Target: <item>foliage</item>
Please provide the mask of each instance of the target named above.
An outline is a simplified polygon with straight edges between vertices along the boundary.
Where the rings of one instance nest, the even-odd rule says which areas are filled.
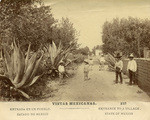
[[[98,46],[94,46],[92,50],[92,54],[95,54],[95,50],[102,50],[102,45],[96,45]]]
[[[45,75],[43,75],[36,83],[29,87],[27,88],[29,89],[22,89],[31,96],[30,99],[30,101],[34,101],[41,100],[48,97],[51,97],[53,89],[53,87],[52,89],[49,85],[49,81],[50,82],[47,76]]]
[[[137,56],[140,57],[142,56],[141,52],[142,52],[144,47],[149,47],[150,49],[150,39],[149,41],[150,33],[150,20],[147,19],[143,20],[136,18],[129,17],[128,19],[123,18],[121,19],[116,18],[115,20],[114,18],[112,22],[110,22],[106,21],[103,26],[103,34],[102,39],[104,44],[103,46],[103,50],[105,53],[109,53],[113,54],[115,50],[116,51],[120,51],[127,55],[130,53],[134,53],[136,57]]]
[[[81,54],[77,54],[74,56],[78,58],[79,59],[75,60],[75,63],[83,63],[84,59],[87,59],[87,56]]]
[[[19,21],[13,23],[13,29],[12,33],[16,40],[18,40],[21,45],[25,47],[26,47],[29,42],[33,43],[32,44],[31,49],[36,51],[38,48],[43,46],[43,44],[49,42],[51,38],[52,34],[52,27],[55,22],[54,18],[53,18],[51,13],[49,11],[51,10],[49,6],[42,6],[40,7],[32,7],[22,8],[21,15],[21,16],[15,18],[15,21]],[[27,12],[24,12],[25,11]]]
[[[2,79],[6,79],[10,80],[11,84],[13,88],[14,89],[20,93],[25,97],[29,99],[29,98],[28,94],[27,94],[20,89],[25,88],[26,88],[34,84],[41,76],[42,75],[36,76],[36,73],[41,60],[43,56],[42,54],[41,57],[37,58],[38,53],[34,53],[29,59],[30,47],[32,45],[29,45],[26,57],[24,57],[23,52],[21,50],[19,45],[17,46],[15,42],[14,42],[12,46],[12,52],[11,50],[9,55],[9,52],[4,48],[4,58],[6,66],[5,76],[0,76]]]
[[[77,42],[77,38],[78,34],[72,23],[70,22],[68,18],[64,18],[59,22],[54,18],[51,12],[51,7],[46,5],[42,4],[41,0],[2,0],[0,3],[0,35],[1,33],[0,40],[0,48],[1,56],[4,56],[5,61],[6,65],[6,69],[5,76],[0,76],[3,81],[2,86],[7,89],[7,87],[9,92],[13,91],[9,96],[14,93],[16,97],[21,94],[28,99],[31,94],[30,98],[35,92],[36,95],[36,89],[39,93],[38,89],[41,88],[43,89],[45,87],[45,83],[40,83],[41,79],[37,80],[45,73],[42,73],[49,69],[52,73],[57,71],[60,61],[64,61],[65,66],[71,65],[69,64],[77,59],[72,59],[70,62],[67,58],[68,54],[78,47]],[[38,51],[42,49],[44,46],[46,51],[43,57]],[[2,45],[4,45],[4,55],[2,55]],[[30,51],[32,51],[33,55],[30,55]],[[41,95],[40,93],[36,96]]]
[[[22,89],[26,94],[27,92],[29,96],[30,94],[30,100],[30,101],[34,101],[41,100],[48,97],[51,97],[52,95],[53,87],[52,89],[49,85],[49,79],[46,78],[49,78],[45,75],[46,76],[42,76],[36,83],[31,86],[30,85],[27,89],[25,88]],[[24,101],[29,100],[29,99],[27,99],[21,95],[17,93],[19,92],[12,88],[12,85],[9,84],[11,83],[8,83],[9,81],[5,79],[1,79],[0,84],[0,100],[3,101]]]
[[[58,48],[54,42],[51,43],[53,44],[45,45],[44,49],[43,49],[45,54],[43,55],[46,56],[47,56],[47,60],[46,60],[47,62],[45,63],[49,63],[50,74],[55,75],[53,76],[57,76],[58,67],[60,63],[60,62],[64,61],[62,62],[65,62],[65,60],[71,51],[75,50],[74,49],[75,44],[73,43],[69,46],[66,48],[62,47],[61,43],[60,42]],[[64,63],[64,66],[67,66],[68,63]]]
[[[90,49],[86,46],[87,47],[77,49],[75,52],[77,54],[78,54],[87,55],[85,56],[89,55]]]
[[[77,48],[77,38],[78,34],[76,30],[73,25],[74,24],[70,22],[68,18],[62,18],[62,20],[58,23],[56,24],[52,31],[52,35],[51,40],[56,42],[54,43],[58,46],[61,40],[61,44],[63,47],[67,47],[70,46],[71,43],[74,43]]]
[[[115,68],[116,59],[113,57],[114,56],[108,53],[106,57],[105,58],[106,61],[108,65],[109,69],[109,70],[114,71],[114,66]]]
[[[1,9],[0,18],[0,23],[1,21],[0,28],[1,37],[0,35],[1,40],[9,45],[10,45],[13,40],[19,41],[21,48],[25,51],[27,50],[28,42],[32,43],[31,49],[35,51],[37,51],[40,46],[42,48],[44,44],[53,42],[54,40],[57,46],[61,40],[62,46],[67,47],[69,46],[71,42],[73,42],[77,44],[77,33],[73,25],[69,20],[68,18],[62,18],[62,20],[59,24],[58,22],[53,16],[51,12],[51,7],[49,6],[45,6],[42,4],[33,4],[37,1],[32,0],[28,0],[24,2],[23,3],[19,0],[20,2],[11,3],[7,2],[4,4],[0,5],[0,11]],[[33,1],[29,5],[30,2],[28,1]],[[18,6],[20,7],[18,9],[17,5]]]
[[[27,48],[28,43],[31,42],[32,44],[31,49],[36,51],[40,46],[42,46],[41,42],[44,43],[51,39],[52,33],[52,26],[55,22],[54,17],[53,19],[52,15],[50,11],[52,9],[48,6],[42,6],[38,7],[34,6],[34,7],[30,5],[26,5],[26,6],[20,8],[19,13],[17,14],[13,12],[11,12],[7,15],[3,16],[1,20],[3,26],[0,27],[2,28],[1,31],[2,35],[1,38],[3,42],[8,42],[10,45],[13,40],[14,39],[19,42],[22,48],[26,50]]]

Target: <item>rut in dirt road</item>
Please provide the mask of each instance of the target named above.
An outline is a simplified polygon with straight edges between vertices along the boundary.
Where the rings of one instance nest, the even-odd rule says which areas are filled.
[[[94,65],[93,68],[93,69],[89,74],[90,80],[84,81],[83,66],[82,64],[78,69],[76,75],[72,78],[67,80],[67,84],[60,87],[58,91],[54,94],[54,97],[50,98],[49,101],[150,101],[150,97],[143,91],[137,86],[133,85],[134,86],[128,86],[128,79],[124,79],[123,82],[123,84],[114,84],[115,74],[114,72],[110,72],[105,70],[103,71],[99,71],[98,69],[98,65]]]

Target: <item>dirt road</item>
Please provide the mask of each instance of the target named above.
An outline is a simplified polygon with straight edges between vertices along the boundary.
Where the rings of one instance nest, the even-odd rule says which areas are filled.
[[[115,73],[114,72],[110,72],[105,70],[101,71],[98,70],[98,65],[94,65],[93,68],[92,72],[91,70],[89,76],[91,79],[87,81],[84,81],[83,76],[83,65],[81,65],[78,69],[76,75],[72,78],[67,80],[67,84],[63,85],[59,87],[58,91],[55,92],[53,97],[50,98],[49,101],[150,101],[150,97],[137,86],[136,85],[130,86],[128,84],[129,79],[124,79],[123,84],[114,84],[115,77]]]

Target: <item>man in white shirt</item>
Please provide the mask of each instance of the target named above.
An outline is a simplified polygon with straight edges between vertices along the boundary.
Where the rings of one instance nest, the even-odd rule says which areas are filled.
[[[117,61],[115,64],[115,68],[116,76],[116,83],[118,83],[118,75],[120,77],[120,81],[121,85],[123,82],[122,78],[122,74],[123,62],[121,59],[121,55],[119,54],[118,53],[116,57]]]
[[[135,73],[137,70],[137,64],[135,60],[133,59],[134,57],[132,53],[129,57],[130,60],[129,61],[127,67],[127,71],[129,72],[129,76],[130,80],[129,85],[132,85],[133,81],[135,85],[136,83],[137,85],[137,83],[135,79]]]

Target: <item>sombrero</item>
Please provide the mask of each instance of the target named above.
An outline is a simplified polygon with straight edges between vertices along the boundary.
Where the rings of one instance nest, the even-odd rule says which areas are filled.
[[[85,63],[89,63],[88,60],[84,60]]]
[[[122,57],[120,53],[119,53],[114,57],[117,58],[121,58]]]
[[[135,55],[131,54],[130,53],[129,58],[134,58],[134,56]]]

